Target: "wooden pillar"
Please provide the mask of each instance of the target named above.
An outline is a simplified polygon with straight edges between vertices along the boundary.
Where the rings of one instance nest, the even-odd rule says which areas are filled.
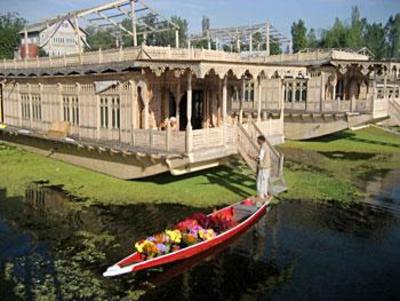
[[[177,29],[175,32],[175,44],[176,48],[179,48],[179,32]]]
[[[136,11],[136,0],[132,0],[130,1],[131,7],[131,16],[132,26],[133,42],[133,46],[136,47],[137,45],[137,28]]]
[[[144,104],[143,114],[144,120],[144,129],[149,129],[149,102],[150,100],[145,97],[142,97]],[[143,96],[145,96],[144,91],[143,92]]]
[[[191,72],[188,73],[187,82],[187,110],[186,114],[187,116],[186,137],[186,152],[191,154],[192,150],[192,126],[191,122],[192,116],[192,76]]]
[[[280,115],[281,113],[280,117],[283,123],[284,116],[285,102],[284,98],[285,96],[285,86],[283,84],[283,79],[280,80],[281,84],[281,88],[280,103]]]
[[[287,104],[288,100],[288,82],[282,81],[282,84],[285,84],[283,85],[284,87],[284,91],[286,91],[286,95],[284,92],[283,96],[284,102],[286,102]]]
[[[79,24],[78,18],[75,15],[74,19],[75,27],[75,32],[77,40],[77,48],[79,57],[79,61],[82,65],[82,51],[81,38]]]
[[[237,31],[237,41],[236,39],[237,46],[237,50],[239,54],[241,51],[241,44],[239,31]]]
[[[175,103],[176,107],[176,116],[177,128],[180,129],[180,110],[181,92],[181,87],[180,78],[178,78],[178,81],[176,91]]]
[[[332,96],[332,100],[335,101],[336,101],[336,92],[337,80],[333,86]]]
[[[29,107],[30,113],[30,127],[32,130],[33,126],[33,106],[32,101],[31,88],[31,84],[27,84],[28,88]],[[21,94],[20,92],[19,94]]]
[[[18,124],[21,128],[22,122],[22,110],[21,105],[22,101],[21,92],[21,87],[19,83],[16,83],[15,87],[16,89],[16,95],[17,103],[18,109],[17,107],[18,115],[18,122],[15,124]],[[4,120],[6,123],[5,116],[5,111],[4,113]],[[8,112],[10,110],[9,108]],[[3,109],[5,110],[5,108]]]
[[[228,75],[225,75],[224,79],[223,80],[222,100],[222,118],[224,124],[226,122],[227,112],[227,91]]]
[[[262,91],[261,80],[261,76],[259,76],[257,82],[257,122],[260,122],[261,120],[262,100],[262,96],[261,98]]]
[[[266,28],[266,55],[269,56],[270,54],[270,25],[267,21]]]
[[[78,107],[73,107],[74,112],[72,113],[76,114],[76,110],[78,109],[78,115],[75,116],[75,121],[77,128],[78,132],[78,136],[80,139],[81,135],[81,131],[80,129],[81,127],[79,123],[83,122],[82,121],[82,118],[80,118],[81,108],[82,94],[81,84],[80,83],[76,83],[77,95],[78,103],[76,104],[75,102],[75,106],[78,105],[76,106]],[[76,119],[77,119],[80,121],[78,124]]]
[[[384,98],[387,98],[387,71],[384,71],[384,90],[383,94]]]
[[[243,121],[243,106],[245,95],[245,78],[243,75],[242,80],[242,94],[240,98],[240,103],[239,118],[239,122],[242,123]]]
[[[323,105],[325,98],[325,76],[324,72],[321,72],[320,93],[320,112],[324,111],[323,110]]]

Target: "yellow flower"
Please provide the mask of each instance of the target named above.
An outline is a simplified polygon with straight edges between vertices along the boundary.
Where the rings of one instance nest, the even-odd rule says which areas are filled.
[[[216,235],[213,229],[209,229],[207,230],[203,229],[199,231],[199,234],[198,232],[200,238],[204,240],[209,240],[215,237]]]
[[[135,246],[136,250],[140,253],[143,253],[146,242],[147,241],[140,241],[136,243]]]
[[[171,241],[178,244],[181,242],[182,236],[181,232],[178,230],[166,230],[165,232],[168,236]]]

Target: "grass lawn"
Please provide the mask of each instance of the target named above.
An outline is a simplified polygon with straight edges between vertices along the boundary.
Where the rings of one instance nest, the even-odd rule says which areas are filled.
[[[378,175],[384,174],[392,169],[400,168],[400,137],[373,127],[355,131],[345,131],[314,140],[298,142],[290,141],[280,147],[286,156],[285,173],[289,188],[288,192],[282,195],[282,198],[320,200],[334,200],[344,202],[356,199],[361,195],[366,180]]]
[[[73,195],[87,200],[86,204],[97,203],[118,204],[155,202],[164,203],[179,203],[190,206],[204,207],[232,203],[255,193],[255,186],[254,179],[244,175],[238,171],[234,171],[226,167],[217,168],[180,177],[174,177],[169,174],[160,175],[146,179],[134,181],[125,181],[94,172],[55,160],[46,158],[8,145],[0,144],[0,187],[7,188],[7,196],[24,196],[26,186],[35,181],[47,181],[52,185],[62,185],[64,189]]]
[[[62,185],[64,189],[76,196],[87,200],[84,204],[100,203],[119,204],[154,202],[159,203],[179,203],[190,206],[207,207],[232,203],[255,193],[255,183],[248,170],[236,169],[225,167],[217,168],[180,177],[175,177],[165,174],[138,181],[124,181],[24,151],[18,148],[0,144],[0,187],[6,188],[8,196],[23,196],[26,188],[32,181],[47,181],[53,185]],[[289,192],[282,194],[282,198],[295,199],[326,200],[348,201],[361,193],[362,180],[373,174],[383,172],[393,168],[400,168],[400,137],[391,134],[375,128],[369,128],[355,132],[347,131],[316,140],[304,142],[288,142],[280,147],[286,156],[286,165],[285,169]]]

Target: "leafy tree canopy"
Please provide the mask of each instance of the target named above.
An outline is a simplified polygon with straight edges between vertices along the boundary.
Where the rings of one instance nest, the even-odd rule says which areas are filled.
[[[0,14],[0,58],[12,59],[14,55],[14,51],[20,43],[20,37],[19,33],[24,27],[26,23],[25,19],[21,18],[18,13],[8,13],[4,14]]]

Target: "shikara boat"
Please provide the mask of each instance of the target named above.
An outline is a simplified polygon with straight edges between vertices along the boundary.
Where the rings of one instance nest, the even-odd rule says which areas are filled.
[[[190,246],[185,247],[176,251],[156,257],[147,259],[143,258],[142,254],[136,252],[118,262],[109,268],[103,274],[104,277],[112,277],[147,269],[153,268],[190,258],[205,251],[222,244],[237,235],[247,230],[258,221],[266,212],[266,210],[270,203],[270,199],[258,206],[254,201],[250,199],[245,200],[230,206],[223,208],[208,215],[208,216],[213,216],[220,215],[231,216],[234,222],[231,228],[230,228],[211,239],[202,241]]]

